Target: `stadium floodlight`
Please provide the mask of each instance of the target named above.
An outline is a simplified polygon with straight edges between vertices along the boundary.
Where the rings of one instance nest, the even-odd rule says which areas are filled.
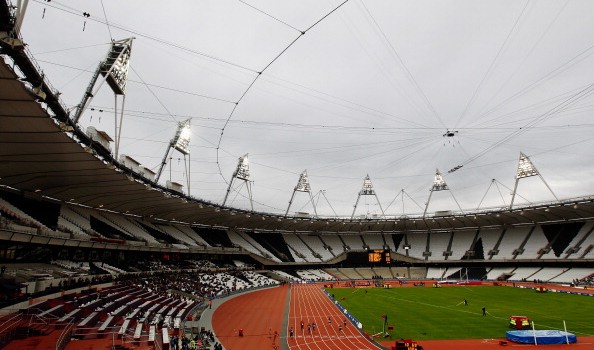
[[[431,191],[436,191],[449,190],[449,189],[441,173],[440,173],[438,169],[436,169],[436,172]]]
[[[97,94],[104,82],[107,82],[114,94],[114,130],[115,148],[114,152],[116,160],[118,157],[126,98],[126,88],[132,47],[133,37],[116,41],[114,39],[104,60],[100,62],[87,87],[80,102],[76,107],[76,110],[71,120],[73,124],[77,124],[82,115],[90,104],[93,99]],[[118,96],[121,96],[121,107],[118,107]],[[97,82],[100,76],[103,78],[98,85]]]
[[[375,191],[374,191],[372,183],[369,177],[369,175],[368,174],[364,180],[364,181],[360,195],[375,195]]]
[[[248,153],[239,158],[236,168],[229,183],[222,205],[225,206],[228,196],[230,192],[235,179],[241,180],[246,186],[248,193],[251,209],[253,212],[253,203],[250,179],[249,162]]]
[[[312,204],[315,216],[316,217],[318,216],[313,196],[311,192],[311,188],[307,174],[307,170],[304,170],[300,175],[297,185],[295,186],[285,214],[285,218],[287,216],[295,196],[296,192],[305,192],[309,193],[310,201]]]
[[[113,41],[107,54],[105,59],[99,65],[93,76],[81,101],[77,106],[77,110],[72,119],[74,123],[77,123],[83,113],[100,88],[103,82],[107,82],[115,95],[125,95],[132,45],[133,38],[129,38],[117,41]],[[96,82],[100,75],[105,79],[95,88]]]
[[[133,38],[130,38],[117,41],[113,41],[109,52],[100,69],[101,75],[105,77],[107,82],[115,94],[124,95],[126,90],[126,86],[129,68],[132,43]]]
[[[184,155],[188,155],[190,152],[189,147],[191,136],[191,128],[190,123],[191,119],[188,119],[179,123],[176,133],[174,137],[171,142],[172,147]]]
[[[175,135],[171,140],[165,153],[160,166],[155,177],[155,182],[158,182],[162,174],[162,172],[167,162],[167,158],[173,149],[181,153],[184,157],[184,163],[186,166],[186,171],[188,194],[190,194],[190,159],[188,159],[186,163],[186,156],[190,156],[190,148],[189,150],[191,135],[191,118],[178,123]]]
[[[517,179],[529,177],[540,175],[536,168],[530,160],[529,157],[524,154],[525,153],[520,152],[520,156],[517,169],[516,175],[516,179]]]
[[[239,158],[238,164],[236,170],[233,175],[233,177],[246,181],[249,181],[250,176],[249,165],[249,161],[248,154],[245,154],[245,155]]]
[[[539,176],[542,181],[548,189],[553,195],[553,196],[557,201],[558,199],[557,197],[543,177],[531,161],[529,157],[522,152],[520,154],[516,174],[516,178],[509,209],[512,209],[515,198],[517,191],[518,184],[520,179],[535,176]]]
[[[368,174],[365,176],[362,188],[359,192],[356,203],[355,203],[353,211],[351,216],[351,220],[353,219],[361,196],[370,196],[370,195],[375,197],[384,218],[385,218],[385,214],[378,197],[375,191],[374,190],[372,183]]]
[[[458,207],[463,214],[463,211],[453,194],[450,190],[442,175],[437,168],[435,174],[433,183],[430,192],[428,200],[427,200],[423,214],[423,218],[425,217],[430,203],[433,192],[440,191],[449,191]]]
[[[294,190],[296,191],[303,192],[311,192],[311,189],[310,184],[308,179],[307,170],[304,170],[300,175],[298,182]]]

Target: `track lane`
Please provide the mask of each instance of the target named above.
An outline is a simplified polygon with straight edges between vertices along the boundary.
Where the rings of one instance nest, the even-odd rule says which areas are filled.
[[[251,292],[234,297],[220,305],[214,313],[212,320],[213,328],[220,342],[224,345],[225,349],[278,349],[280,344],[279,336],[274,337],[274,332],[280,332],[288,289],[285,285]],[[238,335],[239,329],[243,330],[243,337]]]
[[[304,284],[296,284],[292,286],[288,327],[293,327],[295,336],[292,340],[289,336],[287,340],[290,350],[328,350],[359,349],[363,350],[372,349],[379,349],[379,347],[365,339],[354,325],[347,320],[345,327],[344,323],[345,317],[342,313],[322,291],[318,285]],[[308,333],[307,325],[315,322],[318,330]],[[303,332],[301,332],[300,325],[302,319],[305,325]],[[339,324],[343,326],[339,332]]]

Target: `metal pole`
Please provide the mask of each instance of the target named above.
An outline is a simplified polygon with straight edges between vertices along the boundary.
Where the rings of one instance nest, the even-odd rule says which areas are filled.
[[[254,211],[253,206],[252,194],[251,187],[251,182],[250,184],[249,180],[243,180],[246,182],[246,186],[248,191],[250,203],[252,213]]]
[[[310,196],[310,200],[311,200],[314,211],[315,217],[317,218],[318,216],[315,202],[314,201],[313,195],[312,195],[311,191],[308,191],[308,192]]]
[[[338,216],[336,212],[333,208],[331,204],[325,195],[325,194],[324,190],[320,190],[321,195],[323,196],[333,212],[335,217],[339,217]]]
[[[189,194],[189,185],[188,168],[188,164],[186,160],[186,156],[184,153],[184,164],[186,179],[187,183],[186,183],[188,190],[188,196]]]
[[[17,5],[16,21],[15,25],[14,30],[16,34],[20,34],[20,31],[28,5],[28,0],[18,0]]]
[[[288,211],[289,211],[292,204],[292,202],[294,198],[296,191],[294,190],[293,192],[290,200],[286,211],[284,216],[286,217],[288,215]]]
[[[541,179],[545,185],[553,195],[558,202],[558,198],[557,197],[548,184],[540,173],[540,171],[538,174]]]
[[[158,171],[156,177],[155,176],[155,181],[157,184],[161,176],[163,170],[167,162],[167,158],[171,149],[171,144],[167,147],[166,153],[165,153]]]
[[[424,210],[422,218],[423,216],[423,219],[426,215],[431,198],[433,191],[433,187],[430,191],[430,194],[428,199]]]
[[[461,213],[464,214],[464,212],[460,205],[453,194],[453,193],[450,189],[449,191],[453,198],[455,202],[458,206],[458,209],[459,207]]]
[[[385,220],[385,213],[382,207],[378,197],[376,193],[375,196],[375,197],[378,204],[382,213],[382,215],[384,218]]]
[[[98,79],[103,62],[100,62],[85,92],[81,101],[77,107],[78,107],[72,119],[73,123],[77,124],[79,120],[87,106],[93,98],[95,93],[101,86],[105,81],[103,78],[102,81],[95,91],[93,93],[93,88]]]
[[[514,187],[512,194],[512,197],[509,208],[510,210],[512,209],[515,197],[517,188],[518,186],[519,178],[516,178],[515,184]]]
[[[188,153],[188,170],[187,174],[188,182],[188,196],[192,195],[191,194],[190,192],[191,176],[191,155],[192,154]]]
[[[122,101],[122,103],[120,115],[120,120],[119,125],[116,142],[116,158],[119,151],[119,148],[122,130],[123,121],[124,113],[124,109],[126,97],[126,95],[121,95],[123,96]]]
[[[563,320],[564,330],[566,339],[566,343],[569,344],[567,329],[565,320]]]
[[[353,219],[357,206],[361,196],[361,192],[359,192],[356,203],[355,203],[353,211],[351,216],[351,220]]]
[[[117,105],[117,96],[118,95],[114,94],[114,144],[115,142],[114,148],[114,152],[115,158],[117,161],[118,155],[118,148],[119,144],[118,135],[118,129],[117,110],[118,112]]]
[[[226,201],[230,192],[233,182],[235,178],[234,176],[233,176],[230,181],[225,195],[224,200],[222,204],[224,207],[226,202]]]
[[[495,181],[495,179],[492,179],[489,185],[489,186],[486,191],[478,205],[476,209],[477,210],[479,209],[486,196],[487,195],[489,190]]]
[[[504,196],[503,195],[500,189],[496,179],[493,179],[495,182],[496,180],[495,185],[499,194],[502,199],[503,204],[506,205]]]

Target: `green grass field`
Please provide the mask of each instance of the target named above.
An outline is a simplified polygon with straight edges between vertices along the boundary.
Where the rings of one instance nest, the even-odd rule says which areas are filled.
[[[565,320],[569,331],[579,336],[594,335],[594,297],[549,292],[540,294],[533,290],[498,286],[476,286],[472,287],[459,286],[455,287],[427,288],[422,287],[385,289],[381,288],[327,289],[344,307],[362,323],[365,331],[371,334],[382,332],[382,314],[388,315],[388,324],[394,326],[394,331],[390,332],[393,339],[401,338],[412,338],[416,340],[441,339],[484,339],[505,337],[505,331],[509,330],[509,316],[514,315],[528,316],[535,324],[536,329],[563,329],[563,320]],[[483,317],[481,307],[486,307],[488,315]],[[469,301],[467,307],[462,303],[465,298]]]

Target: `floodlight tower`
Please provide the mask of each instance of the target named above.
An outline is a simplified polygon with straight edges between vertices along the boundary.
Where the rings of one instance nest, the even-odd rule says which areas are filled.
[[[436,169],[436,173],[434,179],[433,184],[430,190],[430,194],[425,207],[423,214],[423,219],[426,215],[426,213],[428,209],[433,192],[438,191],[442,191],[446,190],[449,191],[457,205],[461,212],[463,210],[462,209],[452,193],[449,188],[442,175],[438,169]]]
[[[359,193],[351,216],[351,221],[354,217],[354,213],[355,214],[358,203],[362,195],[363,196],[374,196],[379,206],[382,213],[382,215],[385,219],[385,214],[382,207],[378,197],[374,189],[371,181],[369,175],[366,175],[366,176],[363,183],[362,188]]]
[[[512,193],[512,197],[509,209],[512,209],[518,185],[520,179],[535,176],[539,176],[542,181],[550,192],[552,193],[556,200],[559,200],[543,177],[538,171],[531,161],[529,157],[523,153],[520,152],[514,188]]]
[[[251,184],[249,179],[250,177],[249,165],[249,161],[248,154],[244,154],[246,155],[239,157],[238,163],[236,169],[233,174],[228,186],[224,200],[222,205],[225,206],[227,199],[232,187],[234,180],[237,179],[243,181],[243,184],[245,184],[248,192],[251,209],[253,212],[253,201],[252,197]]]
[[[186,175],[188,192],[186,193],[190,194],[190,150],[189,148],[191,136],[191,125],[190,127],[191,118],[186,120],[178,123],[178,127],[174,136],[171,140],[165,153],[157,174],[155,178],[155,182],[158,182],[165,166],[167,162],[167,159],[172,150],[176,150],[181,153],[184,157],[184,163],[186,166]],[[188,158],[186,162],[186,155]]]
[[[112,42],[109,50],[104,61],[100,62],[80,102],[77,106],[76,111],[72,118],[73,123],[76,124],[88,106],[103,84],[107,82],[114,94],[114,104],[115,132],[114,136],[115,148],[115,158],[117,159],[118,155],[122,126],[126,92],[126,86],[128,74],[133,37],[130,38]],[[118,96],[122,96],[122,105],[118,121]],[[101,75],[102,78],[98,85],[97,82]]]
[[[315,216],[318,217],[314,199],[311,191],[311,187],[308,179],[307,170],[304,170],[300,175],[298,182],[294,189],[286,211],[285,216],[286,217],[289,211],[296,193],[297,192],[306,192],[310,195],[310,200],[312,204]]]

